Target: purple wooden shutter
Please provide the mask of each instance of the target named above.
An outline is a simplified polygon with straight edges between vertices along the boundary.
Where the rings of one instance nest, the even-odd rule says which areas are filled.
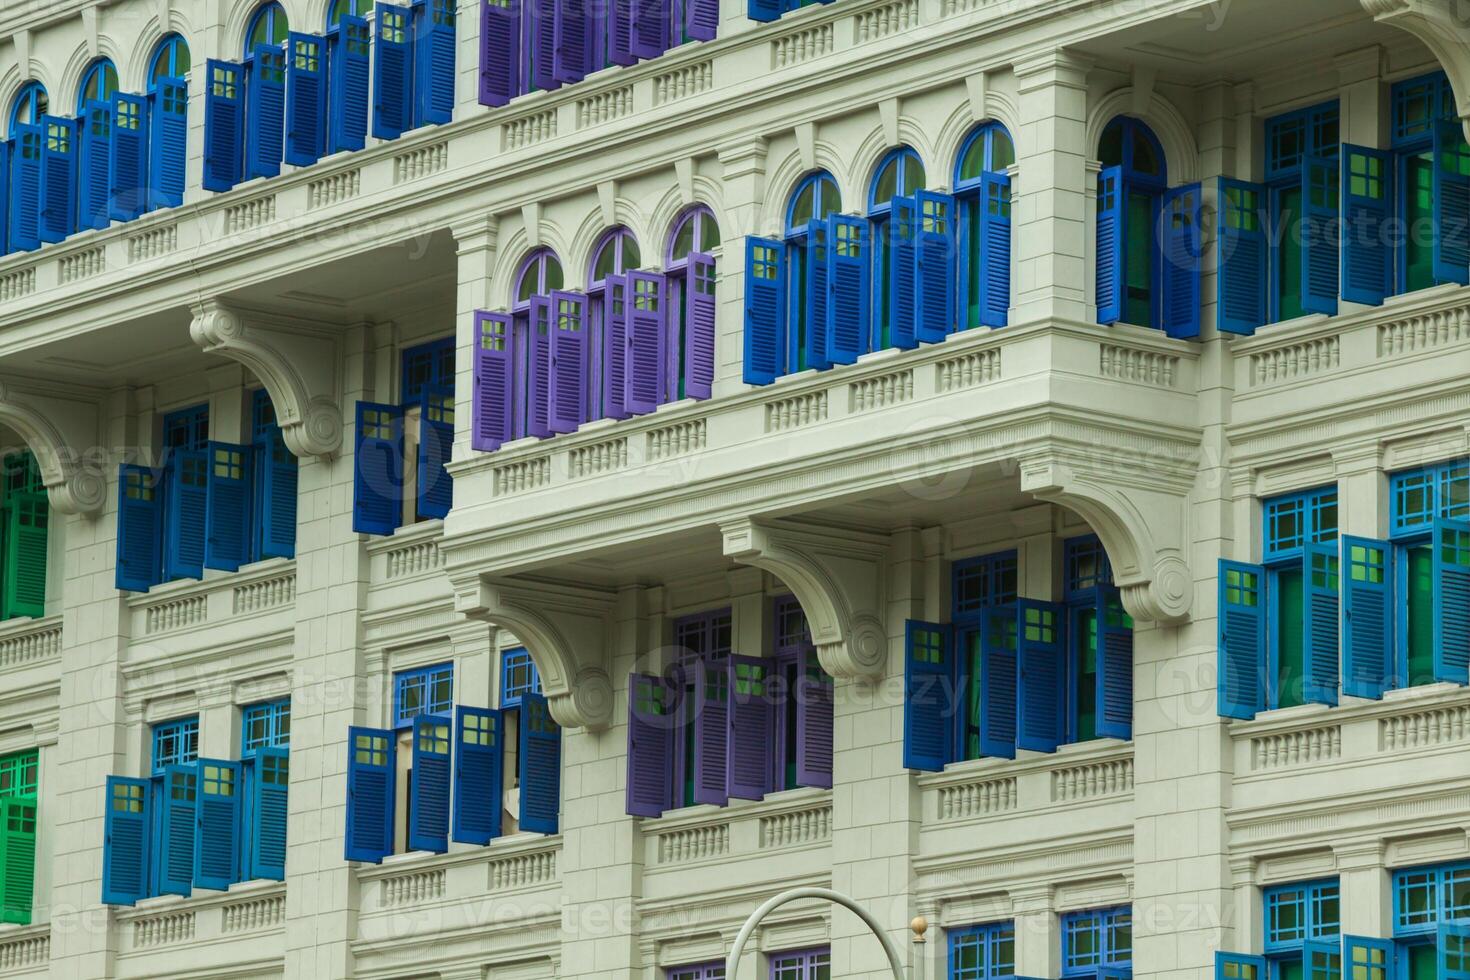
[[[769,786],[769,747],[772,742],[771,707],[768,696],[769,660],[731,655],[727,667],[729,682],[729,714],[727,754],[727,790],[730,797],[754,800],[762,799]]]
[[[632,674],[629,683],[629,716],[626,803],[626,811],[629,815],[659,817],[672,804],[672,738],[674,724],[669,687],[661,677],[643,674]]]
[[[549,426],[554,433],[569,433],[575,431],[585,418],[584,410],[588,353],[586,313],[587,299],[583,294],[555,290],[551,295],[552,319],[548,397],[550,409]]]
[[[684,396],[702,400],[711,397],[715,368],[716,340],[716,308],[715,297],[716,265],[712,256],[700,252],[689,255],[685,285]]]
[[[665,278],[660,274],[634,271],[627,274],[629,299],[627,306],[627,352],[624,407],[630,414],[651,413],[664,398],[664,344],[666,308],[665,299]]]
[[[527,419],[526,430],[528,435],[545,438],[552,434],[549,424],[549,374],[551,319],[551,301],[549,297],[537,296],[530,300],[529,332],[530,344],[526,385]]]
[[[701,660],[695,663],[694,678],[694,796],[694,802],[722,806],[727,803],[727,753],[729,706],[729,675],[724,665]]]
[[[520,59],[520,0],[482,0],[481,16],[479,100],[485,106],[503,106],[519,93]]]
[[[802,652],[796,688],[797,708],[796,776],[798,785],[825,788],[832,788],[833,738],[834,714],[833,680],[820,666],[814,649]]]
[[[719,19],[719,9],[718,0],[687,0],[685,33],[694,40],[711,41],[716,37]]]
[[[531,83],[535,88],[543,90],[555,90],[560,84],[554,76],[556,0],[530,0],[530,43],[532,60],[531,69]]]
[[[650,59],[661,56],[668,47],[670,33],[669,24],[669,12],[670,0],[631,0],[632,10],[631,53],[640,58]]]
[[[475,316],[475,341],[473,365],[473,403],[472,448],[481,451],[492,451],[513,438],[512,394],[513,390],[512,366],[514,362],[512,318],[509,314],[477,312]]]
[[[590,52],[593,22],[589,5],[583,0],[555,0],[555,18],[553,30],[553,76],[558,81],[570,84],[578,83],[587,74],[591,61]]]
[[[608,10],[609,23],[608,28],[608,59],[615,64],[626,67],[637,63],[637,59],[631,51],[632,20],[633,16],[632,11],[634,0],[611,0]]]
[[[601,320],[602,330],[602,392],[604,417],[622,419],[629,417],[624,402],[626,379],[626,321],[627,279],[621,275],[608,275],[604,281],[603,311]]]

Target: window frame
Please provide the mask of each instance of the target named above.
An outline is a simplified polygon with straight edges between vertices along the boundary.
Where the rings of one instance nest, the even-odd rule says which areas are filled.
[[[1076,910],[1061,915],[1062,951],[1061,977],[1094,977],[1102,969],[1132,972],[1132,905],[1123,905],[1103,908]],[[1072,963],[1076,941],[1085,925],[1087,930],[1092,933],[1096,960],[1085,963]],[[1126,955],[1119,955],[1122,948],[1114,944],[1119,927],[1127,924],[1129,940]]]
[[[1391,879],[1392,903],[1391,935],[1394,940],[1402,942],[1434,941],[1437,927],[1441,922],[1470,918],[1470,903],[1464,908],[1459,916],[1445,914],[1446,902],[1453,881],[1463,880],[1470,881],[1470,862],[1461,862],[1420,865],[1393,869]],[[1428,894],[1433,897],[1433,909],[1425,911],[1426,921],[1404,925],[1404,905],[1405,879],[1412,876],[1424,876],[1428,878]]]
[[[1162,329],[1164,264],[1163,251],[1155,231],[1160,225],[1164,196],[1169,187],[1167,160],[1161,141],[1146,122],[1133,116],[1120,114],[1113,117],[1101,130],[1097,153],[1103,167],[1117,166],[1121,168],[1122,186],[1119,190],[1119,220],[1122,224],[1123,249],[1117,257],[1122,285],[1119,321],[1150,329]],[[1135,323],[1129,316],[1129,244],[1133,236],[1140,233],[1129,221],[1131,199],[1135,192],[1145,196],[1149,205],[1149,220],[1143,234],[1148,237],[1150,270],[1149,287],[1149,323]],[[1158,159],[1158,173],[1138,169],[1136,146],[1139,139],[1147,142]],[[1119,132],[1120,156],[1117,165],[1103,159],[1102,144],[1115,130]]]
[[[255,48],[259,45],[273,46],[284,42],[290,31],[289,17],[284,8],[278,0],[267,0],[253,11],[242,36],[243,58],[248,60],[253,57]],[[263,23],[264,33],[262,40],[255,40],[255,35]],[[281,35],[281,41],[272,40],[277,33]],[[278,18],[283,22],[279,31],[276,22]]]
[[[399,671],[393,673],[392,728],[400,734],[411,729],[415,718],[424,715],[450,715],[454,704],[454,687],[455,661],[449,660]],[[410,714],[404,714],[403,696],[408,685],[420,679],[424,681],[422,705]],[[432,686],[447,675],[450,687],[447,701],[441,703],[432,699]]]
[[[1019,597],[1019,554],[1016,548],[967,557],[953,562],[951,570],[951,622],[957,627],[978,625],[984,609],[1015,603]],[[971,575],[983,581],[974,604],[963,604],[961,598],[964,580]]]
[[[199,759],[199,748],[200,720],[197,714],[154,723],[150,730],[150,741],[152,748],[150,759],[150,773],[154,776],[161,776],[166,765],[188,765]],[[171,738],[178,739],[178,751],[160,754],[163,742]],[[192,740],[192,752],[189,746]]]
[[[209,424],[210,420],[209,404],[206,402],[170,411],[164,415],[162,423],[162,443],[164,456],[173,451],[190,452],[204,451],[210,438]],[[178,445],[171,445],[171,438],[175,432],[181,433],[184,440]]]
[[[41,117],[49,112],[50,108],[49,94],[44,84],[37,79],[30,79],[21,86],[12,100],[9,116],[8,136],[13,140],[16,136],[17,125],[40,125]],[[23,108],[29,117],[22,123],[21,118]]]
[[[287,697],[249,704],[241,707],[241,735],[240,760],[255,758],[261,748],[280,748],[289,749],[290,717],[291,698]],[[266,731],[261,740],[252,739],[250,730],[256,718],[262,718]]]
[[[8,774],[14,782],[9,786],[0,786],[0,798],[34,798],[38,795],[39,779],[39,750],[34,748],[0,755],[0,781]]]
[[[1285,959],[1301,955],[1304,943],[1309,941],[1328,940],[1342,936],[1342,895],[1340,879],[1334,877],[1279,884],[1262,889],[1262,948],[1269,961]],[[1300,899],[1295,902],[1299,907],[1299,922],[1300,936],[1273,939],[1272,910],[1285,907],[1284,897],[1296,892],[1301,892]],[[1321,909],[1326,900],[1328,891],[1337,907],[1337,920],[1331,924],[1330,931],[1321,917]]]
[[[1263,145],[1265,152],[1264,178],[1261,183],[1265,190],[1265,202],[1268,214],[1268,230],[1282,227],[1281,203],[1283,194],[1301,188],[1301,164],[1311,156],[1340,160],[1342,142],[1340,101],[1334,98],[1278,114],[1265,120],[1263,127]],[[1287,238],[1296,233],[1287,230],[1280,234],[1267,235],[1267,324],[1282,322],[1282,285],[1279,274],[1282,248]],[[1273,142],[1277,133],[1302,121],[1303,142],[1294,162],[1287,164],[1273,157]],[[1330,144],[1321,141],[1322,130],[1330,118],[1337,130],[1337,141]],[[1298,203],[1296,219],[1299,227],[1305,205],[1304,201]]]
[[[1276,495],[1262,500],[1262,554],[1265,626],[1266,632],[1266,661],[1263,687],[1267,711],[1282,707],[1281,681],[1282,576],[1302,571],[1306,545],[1340,541],[1341,521],[1339,488],[1335,483],[1312,488]],[[1299,540],[1291,543],[1273,534],[1272,525],[1291,508],[1298,508]],[[1325,516],[1331,512],[1333,523],[1330,533],[1325,530]],[[1303,652],[1305,669],[1305,635]]]
[[[146,84],[147,92],[152,93],[155,89],[159,77],[182,78],[187,77],[192,68],[192,57],[187,42],[181,34],[175,32],[167,35],[157,43],[150,58]]]
[[[1009,980],[1016,977],[1016,933],[1014,920],[1003,920],[946,930],[946,963],[948,980]],[[980,940],[976,945],[984,950],[984,962],[978,969],[961,974],[956,965],[957,946],[970,940]],[[1009,972],[998,972],[995,968],[997,964],[997,952],[1008,940],[1011,945]]]
[[[88,66],[78,86],[76,104],[76,115],[81,118],[85,113],[88,101],[100,101],[110,104],[112,95],[119,90],[119,78],[115,63],[110,58],[104,56],[94,59]],[[88,92],[95,80],[98,94],[89,96]]]
[[[522,703],[522,695],[526,693],[538,694],[542,693],[541,681],[537,667],[527,648],[520,646],[501,650],[500,663],[500,678],[499,703],[501,710],[518,709]],[[512,673],[525,667],[528,671],[527,680],[524,684],[512,684]]]

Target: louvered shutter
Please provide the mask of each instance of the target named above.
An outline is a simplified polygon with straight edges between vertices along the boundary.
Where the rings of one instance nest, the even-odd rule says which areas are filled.
[[[1119,590],[1109,587],[1099,587],[1096,614],[1097,631],[1096,732],[1098,736],[1129,740],[1132,736],[1133,683],[1133,632],[1122,605]]]
[[[477,312],[475,316],[475,342],[473,368],[474,401],[473,406],[472,448],[481,451],[493,451],[513,438],[513,366],[514,362],[512,317],[503,313]]]
[[[1387,224],[1393,215],[1392,194],[1393,156],[1387,152],[1343,143],[1340,149],[1342,172],[1341,176],[1344,212],[1341,262],[1342,297],[1348,301],[1377,305],[1393,292],[1393,248]]]
[[[347,796],[344,856],[346,860],[378,863],[394,849],[394,810],[396,774],[394,764],[395,739],[393,731],[351,726],[348,731]]]
[[[49,511],[49,501],[46,492],[13,491],[7,494],[3,509],[5,524],[4,542],[5,570],[0,597],[0,618],[9,619],[20,616],[40,618],[45,614]]]
[[[839,214],[829,215],[826,232],[828,265],[824,276],[830,285],[830,298],[824,327],[826,352],[832,363],[853,364],[859,355],[865,352],[865,340],[870,328],[869,300],[871,292],[869,280],[870,255],[867,219]]]
[[[1302,307],[1306,312],[1333,315],[1337,312],[1339,281],[1339,224],[1340,192],[1338,163],[1334,158],[1306,157],[1302,164],[1301,190],[1303,211],[1300,231],[1302,243],[1301,256]]]
[[[258,44],[246,66],[248,85],[248,106],[245,118],[245,179],[279,176],[283,155],[283,143],[285,103],[285,56],[279,47]]]
[[[328,89],[327,153],[364,149],[369,115],[369,95],[371,28],[364,18],[343,15],[336,28],[329,32],[330,66],[331,73]]]
[[[703,659],[694,663],[693,713],[694,802],[722,806],[727,803],[727,780],[729,721],[729,673],[724,664],[713,664]]]
[[[1218,206],[1221,217],[1218,236],[1217,273],[1217,327],[1222,332],[1251,336],[1266,321],[1267,243],[1265,210],[1266,190],[1262,185],[1220,177]]]
[[[1218,667],[1217,690],[1218,713],[1221,717],[1252,719],[1263,703],[1262,673],[1265,642],[1264,569],[1259,565],[1222,560],[1218,570]]]
[[[171,450],[169,456],[165,491],[164,550],[164,579],[169,580],[179,578],[202,579],[205,558],[207,517],[209,456],[206,452]]]
[[[589,6],[580,0],[555,0],[553,75],[557,81],[570,84],[581,81],[589,71],[591,58],[591,37],[593,26],[592,16]]]
[[[983,608],[981,618],[981,655],[979,745],[981,753],[987,757],[1014,758],[1018,739],[1017,721],[1018,715],[1019,670],[1017,649],[1018,615],[1015,604]]]
[[[505,105],[519,93],[521,35],[520,22],[521,0],[481,0],[479,87],[479,100],[481,104],[492,107]]]
[[[198,819],[197,796],[197,769],[195,763],[180,765],[166,765],[161,778],[160,810],[158,836],[159,848],[157,875],[159,893],[189,896],[193,888],[195,856],[195,839]]]
[[[893,345],[903,349],[911,349],[917,345],[917,252],[916,241],[918,217],[917,203],[914,198],[894,197],[891,202],[889,226],[890,242],[890,334]]]
[[[117,544],[115,583],[119,590],[146,592],[153,585],[159,583],[161,566],[162,490],[158,470],[124,463],[119,470],[118,493]]]
[[[412,128],[413,50],[408,9],[390,4],[379,3],[375,7],[376,34],[373,49],[373,101],[372,132],[377,139],[392,140]]]
[[[528,692],[522,695],[520,739],[521,790],[519,824],[520,830],[548,834],[557,834],[559,826],[561,749],[561,730],[551,716],[547,702],[543,696]]]
[[[747,18],[759,22],[770,22],[779,19],[785,9],[784,0],[747,0]]]
[[[111,106],[105,102],[93,100],[86,103],[79,123],[78,174],[78,226],[80,230],[107,228],[110,223],[108,200],[112,117]],[[0,167],[4,164],[3,154],[0,154]],[[5,184],[0,177],[0,188]],[[0,233],[4,223],[0,222]]]
[[[201,758],[197,761],[198,813],[196,826],[194,880],[195,886],[223,891],[240,879],[240,849],[242,776],[241,763],[233,761]]]
[[[356,415],[356,437],[354,455],[354,485],[353,530],[358,533],[389,535],[400,525],[404,470],[403,413],[399,406],[358,401]]]
[[[1438,281],[1470,284],[1470,147],[1466,144],[1460,119],[1436,121],[1433,148],[1434,160],[1433,177],[1434,275]]]
[[[917,339],[927,342],[940,342],[955,328],[955,206],[953,197],[926,191],[920,191],[915,194],[918,208],[915,328]]]
[[[607,10],[609,19],[607,36],[608,60],[614,64],[627,67],[637,63],[637,59],[631,51],[632,40],[633,0],[610,0]]]
[[[42,148],[39,197],[40,209],[38,231],[42,242],[59,243],[75,231],[76,197],[76,128],[74,120],[44,114],[41,118]]]
[[[630,417],[624,403],[627,384],[626,372],[627,352],[627,277],[622,275],[608,274],[604,280],[599,342],[602,348],[599,363],[601,370],[600,387],[602,406],[602,417],[620,419]]]
[[[156,80],[152,101],[152,121],[150,135],[149,187],[150,193],[149,210],[165,207],[179,207],[183,204],[186,176],[188,125],[187,120],[188,88],[186,79],[164,77]]]
[[[9,245],[11,252],[37,250],[41,244],[40,235],[43,133],[40,125],[18,124],[13,127],[13,144],[11,166]]]
[[[133,905],[139,900],[148,896],[149,814],[149,781],[117,776],[107,776],[105,788],[104,842],[101,902],[111,905]]]
[[[686,18],[684,32],[690,39],[702,41],[711,41],[716,38],[719,20],[719,7],[718,0],[688,0],[685,10]]]
[[[37,804],[33,796],[0,798],[0,922],[25,925],[31,924],[34,886]]]
[[[202,185],[207,190],[218,192],[228,191],[243,179],[244,89],[244,72],[241,65],[209,59],[206,64],[204,155]]]
[[[952,628],[948,625],[909,620],[906,624],[904,711],[904,767],[915,770],[940,771],[952,758],[953,728],[956,678]]]
[[[414,6],[415,80],[416,124],[446,124],[451,121],[454,105],[456,26],[455,0],[416,0]]]
[[[112,133],[113,143],[109,171],[111,219],[130,222],[146,210],[148,178],[148,134],[149,122],[148,101],[145,96],[116,92],[112,99],[113,121]],[[16,239],[12,233],[12,250],[16,247]]]
[[[1304,611],[1303,616],[1305,676],[1304,699],[1310,702],[1337,705],[1339,681],[1339,623],[1340,619],[1338,542],[1334,540],[1328,543],[1309,543],[1305,545],[1302,563]]]
[[[453,838],[456,842],[484,845],[500,835],[503,804],[503,730],[501,713],[493,709],[459,706],[456,710],[456,740],[453,758],[454,785],[453,800]]]
[[[664,400],[665,392],[666,282],[661,274],[638,271],[627,272],[627,347],[623,407],[630,414],[650,413]]]
[[[1378,699],[1394,685],[1393,646],[1393,620],[1395,584],[1392,563],[1392,546],[1389,542],[1344,535],[1342,539],[1343,576],[1342,583],[1343,676],[1342,682],[1343,693],[1351,696]]]
[[[413,747],[408,822],[408,845],[411,850],[424,850],[443,854],[447,849],[450,817],[451,745],[451,721],[447,716],[419,715],[413,719]]]
[[[769,670],[772,662],[764,659],[730,655],[726,667],[729,677],[729,734],[727,746],[727,768],[728,796],[743,799],[760,800],[769,789],[769,747],[772,742],[772,712],[769,697]]]
[[[784,372],[784,348],[786,332],[785,246],[779,241],[748,236],[745,240],[746,265],[745,271],[744,363],[743,377],[746,384],[768,384]]]
[[[1434,631],[1433,636],[1433,666],[1435,681],[1464,685],[1470,682],[1470,522],[1443,520],[1434,520],[1431,539],[1432,550]]]
[[[251,782],[250,825],[253,838],[250,853],[249,879],[284,880],[287,849],[287,836],[289,812],[289,751],[282,747],[263,747],[255,750],[255,777]]]
[[[308,166],[319,160],[325,149],[325,98],[327,71],[325,39],[319,36],[290,32],[286,44],[287,53],[284,162],[296,166]]]
[[[630,47],[631,53],[639,58],[650,59],[659,57],[667,50],[670,36],[670,0],[632,0],[632,25]]]
[[[587,298],[581,294],[556,290],[550,296],[552,323],[547,394],[549,406],[548,424],[553,433],[573,433],[585,418],[586,384],[589,357],[587,309]]]
[[[673,740],[679,729],[671,688],[662,677],[644,674],[631,674],[629,680],[629,719],[626,782],[626,813],[634,816],[657,817],[672,805]]]
[[[1470,921],[1461,920],[1457,921],[1442,921],[1438,923],[1436,935],[1437,955],[1437,980],[1470,980]]]
[[[1096,301],[1098,322],[1104,324],[1113,324],[1122,318],[1123,292],[1123,257],[1125,244],[1124,209],[1125,185],[1121,166],[1102,168],[1099,174],[1096,220]]]
[[[442,519],[447,517],[453,502],[453,480],[446,468],[451,459],[454,435],[452,390],[442,388],[428,392],[420,417],[417,468],[417,492],[416,511],[419,519]]]
[[[204,567],[234,572],[252,560],[252,473],[254,454],[251,447],[211,441],[205,447],[209,463],[207,489],[206,533],[203,560]]]
[[[711,397],[715,371],[716,347],[716,264],[713,256],[693,252],[688,259],[688,269],[685,279],[684,397],[703,399]]]
[[[553,90],[561,86],[554,76],[556,0],[529,0],[531,21],[529,42],[531,51],[531,82],[535,89]]]
[[[796,724],[796,783],[801,786],[831,789],[833,773],[834,680],[822,670],[814,650],[805,650],[801,656],[795,693],[797,699]]]
[[[298,468],[296,459],[286,445],[278,427],[270,424],[257,443],[259,466],[256,476],[261,486],[257,497],[261,505],[259,547],[261,558],[294,558],[297,523]]]
[[[980,324],[999,328],[1007,325],[1011,294],[1011,192],[1009,174],[996,172],[984,172],[981,179],[979,210],[981,252],[979,266]]]
[[[527,414],[526,435],[545,438],[553,434],[549,422],[550,399],[549,395],[551,334],[552,330],[552,306],[550,297],[536,296],[530,300],[528,329],[530,348],[528,355],[526,390]]]
[[[11,251],[9,243],[12,151],[13,143],[0,138],[0,257]],[[108,165],[104,162],[104,171]]]
[[[1019,602],[1019,685],[1017,698],[1019,709],[1017,747],[1033,751],[1052,752],[1066,740],[1066,694],[1067,668],[1063,635],[1064,610],[1056,604],[1022,598]]]
[[[1162,327],[1167,336],[1183,339],[1197,338],[1200,331],[1200,286],[1203,243],[1201,226],[1202,214],[1201,184],[1196,183],[1173,188],[1164,194],[1161,203],[1159,236],[1163,271],[1162,294]]]

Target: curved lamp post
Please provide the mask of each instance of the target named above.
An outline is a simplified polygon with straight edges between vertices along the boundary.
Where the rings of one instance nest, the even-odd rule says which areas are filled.
[[[906,980],[905,972],[895,947],[890,939],[882,930],[872,915],[852,898],[829,889],[814,887],[798,887],[780,893],[769,899],[752,912],[738,933],[726,962],[726,980],[735,980],[739,959],[749,938],[761,921],[773,910],[792,901],[809,898],[821,899],[845,907],[859,916],[881,943],[887,956],[894,980]]]

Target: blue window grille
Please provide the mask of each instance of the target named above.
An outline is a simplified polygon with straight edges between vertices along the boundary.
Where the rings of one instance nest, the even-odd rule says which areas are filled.
[[[953,614],[956,621],[967,615],[977,615],[981,609],[1011,603],[1017,599],[1017,552],[1012,550],[967,559],[955,563],[953,571]]]
[[[1456,118],[1456,112],[1453,92],[1447,77],[1442,71],[1401,81],[1391,87],[1391,144],[1394,149],[1427,141],[1431,138],[1435,121]]]
[[[1086,535],[1068,539],[1064,542],[1065,598],[1071,600],[1085,594],[1089,597],[1095,588],[1112,584],[1112,570],[1105,550],[1096,535]]]
[[[1393,875],[1393,933],[1395,937],[1413,936],[1433,932],[1441,922],[1470,918],[1470,864],[1463,863],[1396,870]]]
[[[199,722],[197,715],[155,724],[152,729],[152,772],[156,775],[162,774],[164,767],[173,764],[190,764],[198,759]]]
[[[813,645],[808,620],[799,602],[793,595],[777,597],[773,604],[775,632],[775,651],[778,656],[811,649]]]
[[[1015,935],[1013,922],[1006,921],[953,930],[948,932],[949,980],[994,980],[1015,975]]]
[[[1301,558],[1303,545],[1332,542],[1338,535],[1338,495],[1335,487],[1326,487],[1267,499],[1265,503],[1264,558],[1266,563]]]
[[[401,403],[405,405],[418,404],[431,392],[452,391],[454,386],[455,364],[454,337],[448,337],[423,344],[404,350],[402,357]]]
[[[169,413],[164,417],[163,428],[163,445],[167,450],[188,451],[203,451],[209,439],[209,413],[207,403]]]
[[[538,671],[528,651],[524,647],[505,650],[502,654],[502,677],[500,703],[502,708],[520,707],[523,693],[541,694],[542,690]]]
[[[396,729],[410,727],[415,717],[426,714],[448,714],[453,704],[453,663],[443,663],[435,665],[399,672],[394,675],[394,716]]]
[[[1392,474],[1390,478],[1390,525],[1392,538],[1410,537],[1430,532],[1433,520],[1470,520],[1470,457]]]
[[[1336,938],[1340,930],[1340,894],[1337,879],[1304,883],[1297,883],[1270,888],[1264,892],[1264,918],[1265,952],[1272,953],[1300,951],[1305,941]]]
[[[1339,152],[1340,134],[1338,101],[1333,101],[1283,114],[1267,120],[1265,129],[1266,145],[1266,177],[1268,181],[1298,172],[1304,158],[1312,156],[1335,158]]]
[[[242,713],[242,758],[252,757],[258,749],[275,747],[288,749],[290,729],[290,703],[289,698],[275,701],[258,703],[245,707]]]
[[[674,622],[674,642],[680,664],[691,664],[697,661],[722,662],[732,651],[732,611],[727,607],[682,617]]]
[[[1062,917],[1062,936],[1063,976],[1094,975],[1099,968],[1131,971],[1132,959],[1132,939],[1131,906],[1079,911],[1070,913]]]
[[[252,441],[266,437],[277,423],[277,419],[272,400],[265,388],[255,390],[252,397],[251,429]]]

